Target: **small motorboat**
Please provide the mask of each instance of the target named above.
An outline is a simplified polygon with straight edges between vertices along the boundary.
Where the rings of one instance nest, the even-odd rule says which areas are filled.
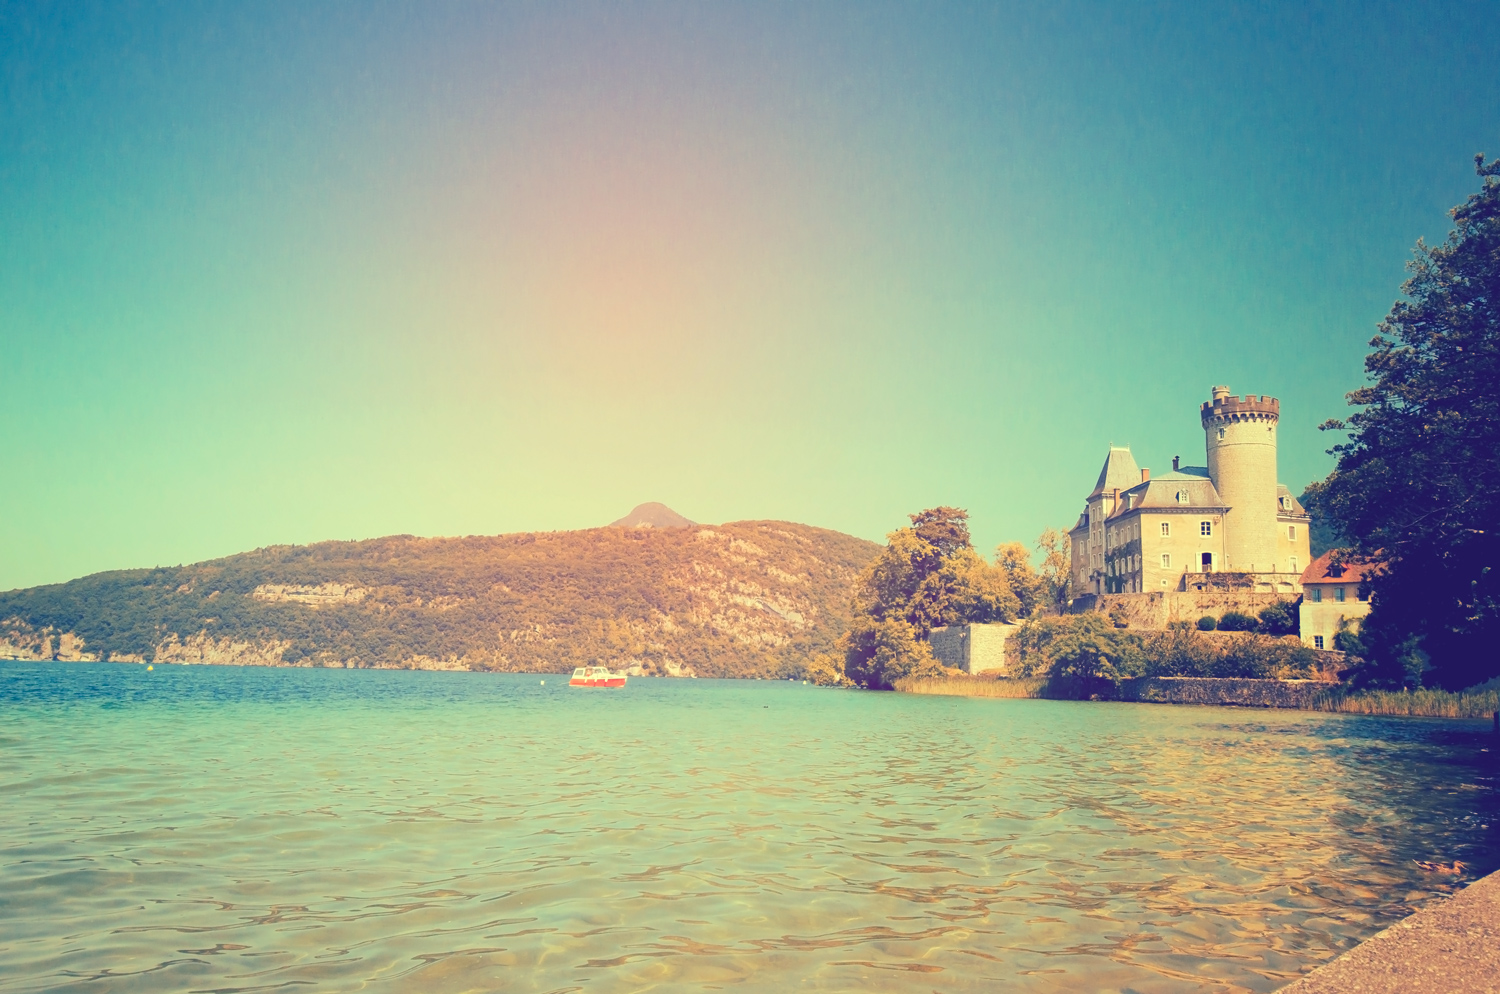
[[[623,673],[613,673],[605,666],[587,666],[576,668],[570,680],[570,686],[581,687],[605,687],[612,688],[625,686],[627,674]]]

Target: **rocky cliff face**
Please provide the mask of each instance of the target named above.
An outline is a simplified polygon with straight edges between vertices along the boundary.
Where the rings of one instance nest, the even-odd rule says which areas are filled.
[[[879,547],[851,536],[784,522],[740,522],[725,525],[529,534],[461,539],[394,538],[263,550],[187,567],[95,575],[67,584],[0,595],[0,654],[23,658],[136,659],[198,664],[384,667],[561,672],[594,662],[644,675],[755,676],[797,675],[810,655],[829,651],[849,623],[853,578]]]

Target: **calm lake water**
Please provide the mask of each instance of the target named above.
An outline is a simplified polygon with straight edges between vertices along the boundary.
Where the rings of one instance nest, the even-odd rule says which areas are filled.
[[[783,683],[633,679],[623,691],[569,690],[565,678],[477,674],[8,663],[0,669],[0,990],[157,991],[922,991],[1271,991],[1455,885],[1412,861],[1463,859],[1470,879],[1500,865],[1495,744],[1485,724],[1170,706],[920,697],[827,690]]]

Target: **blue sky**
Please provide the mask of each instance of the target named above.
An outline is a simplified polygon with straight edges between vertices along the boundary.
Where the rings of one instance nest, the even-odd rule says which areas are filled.
[[[1196,409],[1214,383],[1282,398],[1281,478],[1296,490],[1327,472],[1331,439],[1315,430],[1360,382],[1365,345],[1397,295],[1416,238],[1443,239],[1448,209],[1477,187],[1471,156],[1500,153],[1499,32],[1493,4],[661,4],[8,4],[0,6],[0,403],[8,479],[0,494],[0,588],[58,581],[97,570],[193,561],[266,545],[401,533],[449,535],[595,526],[653,499],[700,521],[782,517],[878,539],[912,511],[944,502],[969,508],[980,548],[1071,523],[1110,443],[1129,443],[1143,466],[1202,461]]]

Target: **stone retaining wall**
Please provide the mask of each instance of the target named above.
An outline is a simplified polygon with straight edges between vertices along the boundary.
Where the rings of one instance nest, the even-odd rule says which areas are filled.
[[[1113,611],[1123,614],[1132,628],[1166,629],[1171,622],[1182,621],[1193,623],[1206,614],[1218,618],[1231,609],[1254,616],[1265,608],[1282,601],[1295,600],[1297,592],[1276,593],[1247,590],[1186,590],[1104,595],[1093,599],[1087,607],[1107,614]]]

